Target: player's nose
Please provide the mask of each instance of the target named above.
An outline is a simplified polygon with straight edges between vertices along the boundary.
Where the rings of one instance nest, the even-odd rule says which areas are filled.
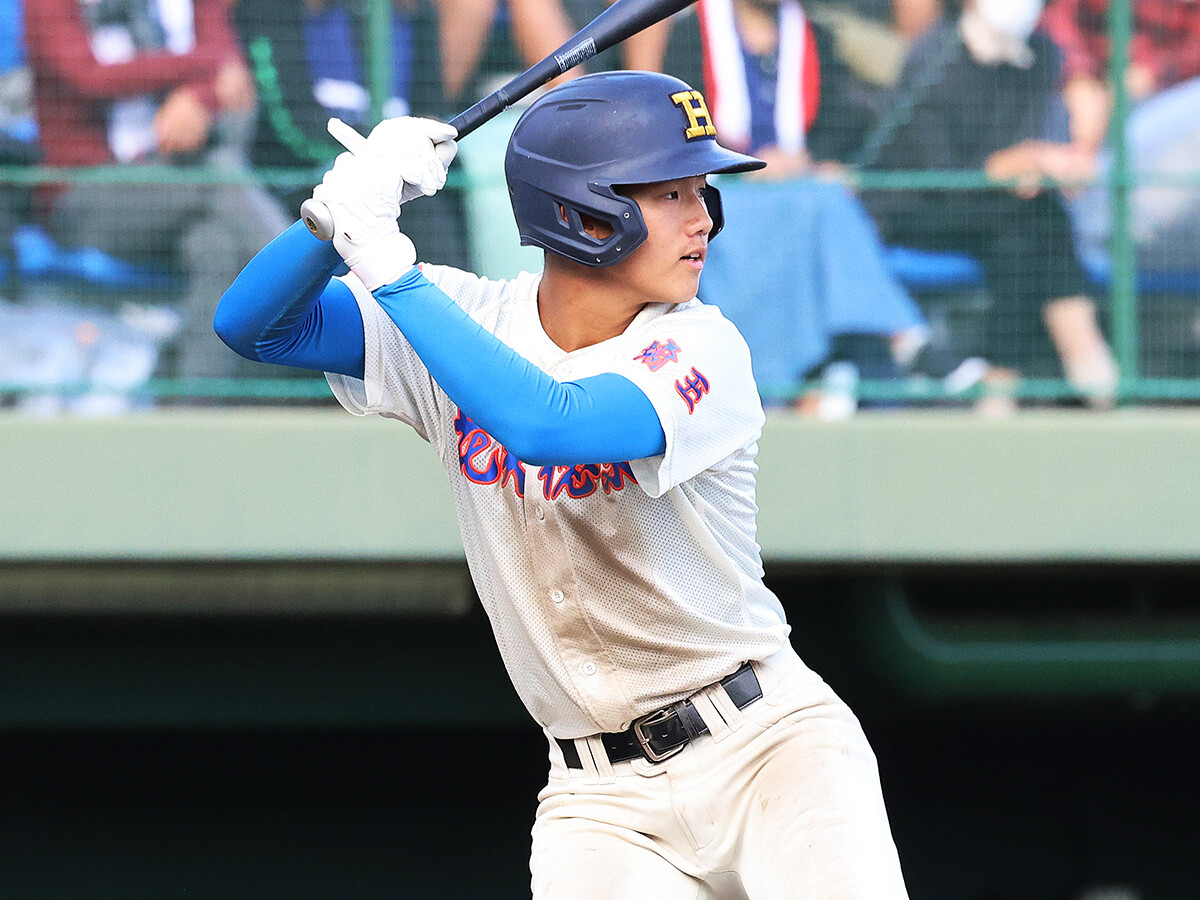
[[[714,223],[704,196],[701,194],[694,197],[689,209],[688,234],[706,234],[711,232]]]

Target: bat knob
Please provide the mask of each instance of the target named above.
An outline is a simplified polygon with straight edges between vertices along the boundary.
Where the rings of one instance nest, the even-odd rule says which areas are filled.
[[[300,208],[300,216],[305,225],[315,237],[323,241],[329,241],[333,239],[334,229],[332,215],[326,205],[315,199],[309,198],[304,201]]]

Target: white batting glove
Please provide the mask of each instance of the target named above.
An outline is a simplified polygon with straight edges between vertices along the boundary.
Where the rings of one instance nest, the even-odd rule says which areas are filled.
[[[329,209],[334,221],[333,243],[345,262],[370,290],[391,283],[403,275],[415,262],[415,249],[409,239],[400,233],[397,223],[401,203],[420,195],[432,195],[446,183],[446,167],[456,154],[455,129],[432,120],[407,118],[384,121],[366,139],[338,119],[330,119],[329,130],[349,151],[340,155],[312,194]]]
[[[397,222],[399,212],[398,185],[387,185],[391,174],[382,172],[378,163],[347,153],[340,154],[313,193],[313,198],[323,203],[333,218],[334,229],[333,244],[346,263],[370,291],[395,281],[415,263],[415,249],[409,239],[401,234]]]
[[[403,183],[400,192],[400,204],[420,196],[431,196],[445,185],[449,166],[457,154],[457,130],[452,126],[432,119],[413,117],[400,117],[384,120],[374,127],[365,144],[365,151],[386,160],[392,165]],[[330,120],[330,133],[357,156],[362,151],[351,145],[359,135],[339,120]],[[348,137],[350,144],[346,143],[342,137]],[[352,132],[354,136],[345,135],[346,131]]]

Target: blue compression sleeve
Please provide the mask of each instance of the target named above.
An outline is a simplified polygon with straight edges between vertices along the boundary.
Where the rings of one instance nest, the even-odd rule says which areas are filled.
[[[315,239],[303,224],[298,221],[264,247],[238,276],[222,298],[214,315],[214,330],[229,347],[248,359],[336,373],[363,378],[364,342],[361,314],[351,291],[344,283],[330,279],[343,262],[332,244]]]
[[[374,291],[375,298],[411,344],[435,380],[460,409],[522,461],[534,465],[568,465],[625,461],[665,453],[665,434],[655,409],[643,391],[622,375],[608,373],[564,383],[557,382],[479,325],[415,267],[398,281]]]

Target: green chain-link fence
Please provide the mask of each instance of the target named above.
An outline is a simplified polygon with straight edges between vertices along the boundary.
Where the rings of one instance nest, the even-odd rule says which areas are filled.
[[[257,118],[239,135],[241,156],[199,152],[188,165],[151,163],[83,166],[46,165],[45,156],[12,157],[0,169],[0,207],[6,207],[3,292],[0,296],[0,394],[5,403],[56,408],[96,395],[120,395],[124,407],[175,402],[327,402],[328,392],[318,375],[236,362],[210,331],[197,326],[196,273],[211,275],[223,250],[220,223],[195,238],[190,257],[161,246],[114,254],[66,239],[72,231],[48,212],[70,188],[114,189],[128,200],[151,186],[187,193],[262,188],[285,219],[294,219],[296,209],[338,150],[321,126],[330,112],[354,119],[362,131],[386,114],[404,111],[446,118],[519,66],[502,11],[469,82],[452,97],[442,81],[445,35],[458,31],[425,2],[394,4],[388,0],[330,3],[310,18],[271,0],[242,1],[233,18],[257,95]],[[1124,125],[1134,111],[1123,77],[1112,77],[1111,166],[1104,177],[1112,226],[1108,245],[1086,274],[1121,375],[1115,398],[1127,404],[1200,400],[1200,259],[1173,259],[1163,272],[1140,267],[1131,207],[1136,188],[1152,188],[1175,205],[1193,204],[1200,187],[1200,158],[1195,172],[1134,170]],[[988,330],[1005,332],[1022,378],[1010,388],[1019,397],[1051,403],[1080,396],[1053,355],[1036,302],[1006,309],[976,260],[933,252],[918,262],[969,266],[965,274],[909,277],[908,288],[928,319],[931,341],[950,357],[991,356]],[[404,221],[425,259],[486,271],[537,263],[516,244],[500,167],[507,115],[488,139],[482,130],[465,144],[444,196],[406,208]],[[861,143],[843,151],[839,178],[859,197],[924,196],[923,216],[939,216],[963,195],[1010,195],[1018,182],[993,179],[978,168],[898,169],[872,164]],[[977,384],[957,393],[942,379],[903,375],[895,378],[862,378],[856,389],[864,401],[936,403],[969,400],[987,389]],[[694,9],[676,16],[663,67],[696,85],[702,81],[700,42]],[[878,117],[859,137],[880,136],[879,118],[896,117],[882,139],[903,126],[921,97],[896,99],[896,87],[872,84],[863,106]],[[1127,70],[1133,17],[1130,0],[1113,0],[1108,18],[1114,74]],[[135,231],[144,213],[129,204],[93,207],[85,233]],[[796,372],[795,384],[763,387],[769,402],[791,402],[821,377],[819,366]],[[321,48],[350,46],[358,69],[347,76],[340,60],[319,59]],[[1039,189],[1081,192],[1089,183],[1042,178]],[[823,28],[835,4],[813,2],[811,19]],[[603,7],[574,0],[566,5],[578,20]],[[39,77],[37,91],[53,91],[70,82]],[[143,216],[153,222],[163,205],[151,198]],[[592,69],[620,64],[616,57],[593,62]],[[40,61],[46,51],[31,45],[29,58]],[[95,106],[86,113],[102,134]],[[222,137],[218,120],[208,150]],[[787,286],[780,286],[778,303],[788,303]],[[319,77],[322,67],[345,78]],[[769,230],[787,233],[786,220]],[[350,45],[330,38],[348,34]]]

